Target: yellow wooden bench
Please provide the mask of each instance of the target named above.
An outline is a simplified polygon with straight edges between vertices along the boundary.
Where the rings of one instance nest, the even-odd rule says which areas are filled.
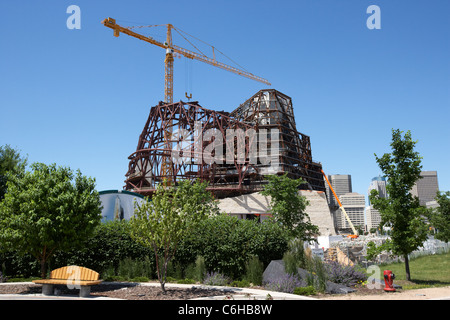
[[[42,290],[43,295],[53,295],[53,285],[66,285],[70,289],[80,289],[80,297],[86,297],[90,295],[90,289],[92,285],[96,285],[102,282],[102,280],[99,280],[99,273],[87,268],[78,266],[68,266],[60,268],[51,271],[49,279],[45,279],[33,280],[34,283],[43,285]]]

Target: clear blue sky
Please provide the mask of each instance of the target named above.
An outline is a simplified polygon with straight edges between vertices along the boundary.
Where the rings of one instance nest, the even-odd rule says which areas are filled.
[[[128,36],[113,37],[112,30],[101,25],[103,18],[112,17],[127,25],[171,24],[215,46],[247,70],[269,80],[274,88],[292,97],[298,131],[311,136],[313,159],[321,162],[327,174],[352,174],[353,191],[365,194],[372,178],[381,173],[373,157],[390,151],[391,129],[411,130],[413,138],[418,140],[417,149],[423,157],[423,170],[437,170],[440,190],[450,190],[450,125],[450,0],[408,0],[293,0],[159,1],[47,0],[43,1],[1,0],[0,8],[0,145],[9,144],[28,156],[30,162],[58,163],[96,178],[98,190],[121,189],[128,166],[128,156],[134,152],[150,108],[164,98],[164,50]],[[185,100],[184,92],[192,87],[193,98],[206,108],[231,111],[265,85],[199,62],[186,63],[184,59],[176,59],[174,101]],[[69,30],[66,25],[68,5],[77,4],[81,10],[81,30]],[[366,25],[368,5],[377,4],[381,10],[381,29],[369,30]]]

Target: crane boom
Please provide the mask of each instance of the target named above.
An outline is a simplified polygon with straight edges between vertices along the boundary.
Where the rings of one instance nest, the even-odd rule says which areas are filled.
[[[166,50],[165,63],[165,85],[164,89],[165,95],[164,99],[166,103],[171,104],[173,103],[173,63],[174,65],[173,52],[177,53],[187,58],[198,60],[234,73],[265,84],[270,85],[270,84],[267,80],[240,69],[228,65],[218,61],[215,59],[214,46],[213,49],[213,58],[210,58],[203,54],[200,54],[178,46],[172,43],[172,34],[171,32],[174,27],[170,24],[167,24],[167,30],[166,41],[163,43],[152,38],[133,31],[129,28],[123,27],[116,23],[115,19],[109,17],[101,22],[103,25],[114,30],[114,36],[118,37],[121,32],[128,35],[157,46]],[[171,147],[170,141],[172,133],[172,124],[170,120],[164,131],[164,154],[161,165],[162,175],[166,177],[173,178],[173,170],[170,157]]]
[[[167,50],[168,49],[172,49],[173,51],[186,57],[186,58],[198,60],[223,69],[265,84],[267,85],[271,85],[269,81],[265,79],[248,72],[228,65],[224,63],[218,61],[214,58],[207,57],[206,55],[202,55],[192,51],[167,42],[163,43],[154,39],[150,37],[145,36],[135,32],[127,28],[121,26],[116,23],[115,19],[108,18],[102,21],[105,26],[114,30],[114,36],[118,37],[120,32],[147,42]],[[168,24],[168,30],[172,28],[172,25]]]

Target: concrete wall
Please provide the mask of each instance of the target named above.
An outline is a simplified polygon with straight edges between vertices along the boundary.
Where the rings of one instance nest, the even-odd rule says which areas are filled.
[[[263,196],[259,192],[250,194],[222,199],[219,202],[219,211],[243,217],[249,214],[260,214],[261,219],[270,214],[269,209],[269,205],[270,197]],[[300,195],[305,196],[310,204],[306,210],[311,220],[312,224],[317,225],[322,236],[336,235],[333,220],[328,205],[325,193],[324,192],[310,191],[299,191]]]

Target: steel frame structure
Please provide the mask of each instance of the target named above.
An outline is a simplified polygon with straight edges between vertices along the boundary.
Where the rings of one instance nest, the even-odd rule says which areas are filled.
[[[156,189],[157,185],[165,182],[176,186],[179,181],[187,179],[192,181],[198,179],[209,182],[208,189],[219,198],[237,194],[253,192],[262,190],[266,174],[282,174],[286,172],[293,178],[303,178],[307,183],[301,187],[325,192],[325,187],[320,164],[312,161],[310,138],[296,130],[291,98],[275,90],[261,90],[231,113],[216,111],[204,108],[195,101],[189,102],[166,103],[162,102],[151,108],[149,116],[139,139],[136,151],[129,156],[130,160],[124,188],[150,197]],[[236,135],[227,140],[227,133],[242,130],[242,132],[268,132],[276,128],[280,134],[276,143],[279,148],[275,153],[270,155],[278,158],[279,167],[275,172],[269,170],[270,164],[252,161],[249,153],[257,138],[252,135]],[[171,159],[171,170],[163,170],[163,165],[167,159]],[[238,145],[244,146],[244,154],[238,152]],[[214,161],[207,159],[205,155],[214,156]],[[171,132],[172,136],[167,138],[167,132]]]

